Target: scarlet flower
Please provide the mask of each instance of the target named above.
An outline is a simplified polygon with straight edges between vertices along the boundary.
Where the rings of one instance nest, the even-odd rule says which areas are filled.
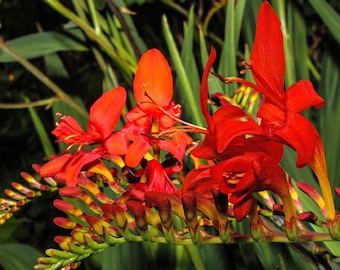
[[[285,211],[286,211],[286,220],[290,222],[290,220],[295,214],[295,210],[290,195],[284,170],[278,165],[276,160],[274,160],[269,156],[260,152],[255,153],[247,153],[241,156],[236,156],[227,160],[223,161],[215,166],[211,170],[211,177],[220,183],[219,190],[225,194],[230,194],[229,200],[233,205],[234,214],[237,221],[241,221],[245,216],[249,214],[253,205],[255,204],[256,200],[253,194],[260,191],[269,190],[277,194],[282,199]]]
[[[149,191],[161,192],[167,194],[174,193],[178,191],[176,187],[172,182],[170,178],[167,173],[159,162],[155,160],[148,161],[143,174],[139,183],[134,184],[130,184],[130,189],[134,189],[146,192]]]
[[[216,159],[222,160],[251,151],[263,151],[271,154],[274,159],[278,162],[281,160],[283,153],[283,145],[277,142],[269,141],[264,137],[265,133],[252,117],[245,112],[240,107],[229,104],[226,104],[221,107],[211,116],[207,107],[208,101],[208,76],[216,57],[216,51],[212,48],[211,52],[202,77],[200,100],[201,111],[207,123],[207,129],[204,141],[198,146],[190,152],[194,156],[211,160]],[[252,135],[252,138],[246,135]]]
[[[181,163],[187,146],[191,142],[191,138],[185,133],[180,131],[174,126],[181,114],[181,107],[172,101],[173,93],[173,80],[171,70],[167,61],[160,51],[156,49],[152,49],[143,54],[139,62],[133,85],[137,105],[125,115],[128,122],[124,128],[127,135],[127,139],[132,142],[127,152],[125,159],[126,165],[130,167],[135,167],[148,152],[152,147],[154,151],[154,158],[158,159],[159,151],[158,147],[169,152]]]
[[[257,115],[260,120],[260,125],[263,131],[263,135],[269,138],[285,144],[293,148],[297,153],[297,158],[296,167],[302,167],[310,163],[314,155],[317,143],[320,139],[319,134],[307,118],[300,113],[305,109],[312,107],[319,108],[324,104],[324,100],[317,94],[311,82],[306,80],[302,80],[292,85],[285,92],[284,87],[284,79],[285,67],[282,32],[280,28],[281,24],[276,14],[268,2],[264,1],[261,5],[258,15],[255,38],[253,48],[250,57],[250,62],[249,67],[256,83],[255,84],[239,78],[220,78],[227,83],[234,82],[240,82],[254,89],[263,95],[264,99],[258,111]]]
[[[252,194],[260,191],[269,190],[277,194],[282,199],[286,216],[286,221],[290,223],[291,219],[295,217],[295,208],[291,199],[284,170],[278,165],[276,160],[269,155],[263,152],[247,152],[241,155],[238,155],[222,161],[218,164],[211,167],[205,167],[190,171],[185,179],[181,190],[182,194],[190,191],[198,193],[211,200],[213,199],[211,191],[212,187],[217,185],[220,192],[228,195],[230,201],[233,205],[234,214],[237,221],[241,221],[250,213],[252,208],[256,202],[256,198]]]
[[[254,89],[263,95],[264,99],[257,114],[260,120],[260,125],[263,130],[264,134],[267,138],[281,142],[293,148],[297,154],[296,167],[302,167],[308,164],[317,176],[326,203],[328,224],[333,238],[340,238],[335,220],[336,217],[333,198],[328,176],[325,159],[323,145],[320,136],[310,121],[301,114],[302,111],[310,107],[319,108],[324,104],[324,100],[317,94],[311,82],[307,80],[302,80],[292,85],[285,91],[284,86],[285,60],[284,62],[283,38],[282,33],[280,28],[281,24],[277,16],[268,1],[264,1],[261,5],[259,12],[254,43],[250,58],[250,62],[249,66],[256,84],[247,81],[239,78],[223,78],[218,75],[225,83],[238,82],[246,85]],[[245,129],[245,133],[248,133],[249,129]]]
[[[64,142],[70,145],[65,150],[66,153],[52,160],[41,167],[39,172],[42,177],[56,176],[59,173],[66,173],[66,186],[76,186],[79,173],[84,166],[92,164],[102,169],[99,159],[104,156],[110,157],[125,154],[127,147],[126,139],[123,133],[113,131],[121,115],[122,110],[125,105],[126,95],[124,88],[119,87],[103,94],[90,108],[90,114],[87,133],[84,131],[73,117],[69,116],[63,117],[61,122],[59,122],[52,133],[57,136],[57,142]],[[84,146],[91,146],[95,144],[95,147],[89,151],[82,150]],[[68,153],[76,144],[79,148],[73,153]],[[104,174],[108,175],[106,171]]]

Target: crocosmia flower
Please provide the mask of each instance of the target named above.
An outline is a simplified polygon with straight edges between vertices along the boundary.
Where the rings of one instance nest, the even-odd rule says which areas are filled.
[[[127,135],[127,139],[132,142],[129,148],[125,158],[126,165],[130,167],[136,167],[144,156],[152,149],[154,158],[158,159],[160,149],[168,151],[181,163],[187,146],[192,140],[185,132],[182,132],[175,126],[181,114],[181,107],[172,101],[173,93],[173,81],[170,67],[167,61],[160,51],[156,49],[151,49],[141,56],[133,83],[135,97],[138,104],[125,116],[128,121],[124,129]]]
[[[84,131],[73,117],[70,116],[62,117],[62,119],[52,133],[56,136],[58,142],[64,142],[69,145],[65,150],[64,154],[51,160],[40,168],[40,173],[42,177],[54,176],[58,173],[62,172],[66,172],[66,184],[69,186],[75,186],[77,182],[78,176],[82,168],[86,165],[97,163],[98,159],[104,156],[110,157],[125,154],[127,149],[127,143],[124,133],[113,131],[121,115],[126,99],[126,93],[123,87],[119,87],[105,93],[91,106],[88,126],[88,130]],[[74,146],[78,146],[74,153],[70,152]],[[89,150],[82,149],[86,146],[92,148]]]
[[[143,54],[138,65],[133,84],[133,89],[135,98],[140,108],[145,112],[149,111],[153,113],[160,107],[168,108],[171,104],[173,95],[173,80],[171,68],[162,53],[156,49],[151,49]]]
[[[255,84],[239,78],[220,78],[227,83],[236,82],[242,83],[254,89],[263,95],[264,98],[257,114],[263,135],[271,139],[276,140],[292,147],[297,153],[297,167],[302,167],[310,163],[314,155],[318,140],[320,140],[318,133],[309,120],[300,113],[306,109],[312,107],[319,108],[324,104],[324,100],[318,95],[310,81],[302,80],[292,85],[285,92],[284,83],[285,63],[284,59],[283,40],[280,22],[276,14],[268,2],[264,1],[259,10],[254,43],[250,58],[249,68],[255,81]],[[250,127],[243,124],[245,127],[244,133],[248,133]],[[254,130],[256,134],[262,133]],[[227,121],[223,123],[225,125]]]

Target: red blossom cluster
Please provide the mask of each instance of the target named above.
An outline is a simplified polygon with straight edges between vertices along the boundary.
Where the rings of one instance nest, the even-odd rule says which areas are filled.
[[[91,178],[92,174],[101,175],[120,195],[115,204],[125,203],[131,200],[144,200],[144,196],[148,191],[174,195],[180,198],[188,198],[188,193],[200,195],[214,202],[213,190],[225,195],[230,205],[231,214],[238,222],[249,216],[253,223],[257,222],[257,200],[254,195],[258,192],[268,190],[279,196],[282,202],[288,236],[292,239],[296,239],[296,210],[290,194],[286,173],[279,163],[282,158],[284,144],[297,152],[296,167],[310,166],[318,178],[326,204],[328,222],[331,228],[336,217],[326,169],[323,146],[319,134],[310,122],[300,112],[311,107],[320,108],[325,102],[315,91],[310,81],[302,80],[285,89],[284,84],[285,65],[282,35],[279,18],[266,0],[261,6],[259,11],[254,44],[247,68],[251,71],[255,83],[236,77],[225,78],[215,73],[213,74],[226,83],[236,82],[250,87],[260,94],[262,98],[255,119],[239,106],[226,102],[211,115],[208,109],[208,78],[217,53],[212,50],[203,74],[200,97],[200,107],[208,128],[200,128],[180,120],[181,106],[173,102],[173,80],[169,64],[160,51],[153,49],[146,52],[140,60],[133,85],[134,96],[137,104],[124,116],[125,126],[118,130],[115,129],[126,104],[126,89],[119,87],[103,94],[91,107],[87,131],[83,130],[72,116],[63,117],[53,132],[59,141],[69,145],[62,154],[41,167],[40,172],[41,177],[53,177],[69,188],[77,187],[80,181],[83,185],[85,177]],[[190,151],[190,156],[200,159],[202,165],[188,172],[178,187],[173,183],[172,178],[181,179],[183,174],[184,158],[193,141],[188,132],[205,133],[203,142]],[[109,160],[116,166],[110,167],[106,166]]]

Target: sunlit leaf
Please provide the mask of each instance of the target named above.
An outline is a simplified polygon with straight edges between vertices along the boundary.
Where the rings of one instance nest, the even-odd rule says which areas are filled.
[[[69,35],[65,33],[60,33],[50,31],[52,32],[43,32],[27,35],[11,40],[7,41],[8,46],[9,46],[20,55],[26,59],[30,59],[43,56],[52,53],[60,51],[87,51],[88,49],[82,42],[81,40],[77,40]],[[0,62],[11,62],[15,61],[15,59],[0,49]],[[82,37],[79,34],[78,32],[78,37]]]

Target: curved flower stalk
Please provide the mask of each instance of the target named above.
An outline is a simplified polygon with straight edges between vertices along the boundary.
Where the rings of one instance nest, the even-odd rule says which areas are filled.
[[[13,216],[13,214],[29,203],[34,199],[42,196],[44,192],[53,192],[58,190],[58,183],[53,178],[49,177],[41,179],[40,177],[34,177],[26,172],[22,172],[21,175],[25,182],[26,186],[17,182],[12,182],[12,188],[15,190],[9,189],[5,189],[4,192],[9,198],[0,198],[0,225],[4,223]],[[40,166],[35,164],[31,167],[37,172],[39,172]]]

